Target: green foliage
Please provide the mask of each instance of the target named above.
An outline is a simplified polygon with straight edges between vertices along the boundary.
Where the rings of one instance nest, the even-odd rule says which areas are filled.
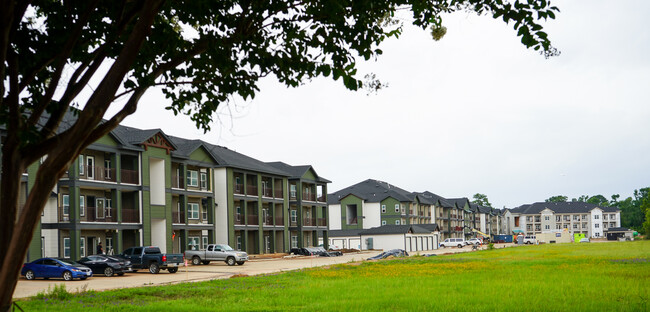
[[[567,196],[559,195],[555,195],[557,196],[552,196],[545,200],[545,202],[564,202],[568,201],[568,197]]]
[[[37,299],[46,300],[67,300],[71,299],[74,295],[66,290],[66,284],[60,283],[62,284],[54,284],[53,288],[48,287],[47,291],[39,292],[36,296]]]
[[[487,195],[479,193],[477,193],[473,195],[473,198],[472,203],[483,206],[492,208],[492,204],[489,201]]]
[[[489,244],[488,242],[487,248],[488,250],[492,250],[495,249],[494,244],[495,243],[490,242]]]
[[[647,192],[648,189],[646,187],[645,197],[642,198],[642,203],[640,206],[640,210],[645,212],[645,220],[643,223],[643,229],[647,239],[650,233],[650,192]]]

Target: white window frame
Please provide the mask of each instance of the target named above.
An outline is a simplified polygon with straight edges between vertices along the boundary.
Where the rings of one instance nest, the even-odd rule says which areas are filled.
[[[599,224],[597,223],[596,222],[595,227],[596,229],[600,228]]]
[[[292,198],[296,198],[297,196],[297,185],[293,184],[290,184],[290,197]]]
[[[81,216],[85,216],[85,197],[84,195],[80,195],[79,200],[80,217]]]
[[[594,219],[596,220],[600,219],[599,216],[600,215],[594,215]]]
[[[290,214],[291,222],[292,222],[296,223],[297,221],[297,210],[290,210]]]
[[[111,160],[109,159],[105,159],[104,162],[104,167],[105,179],[111,179],[110,168],[111,170]]]
[[[400,225],[400,220],[395,220],[395,225]]]
[[[188,237],[188,246],[190,250],[199,250],[200,248],[200,237],[196,236],[192,236]]]
[[[241,206],[239,205],[237,206],[236,207],[236,221],[240,221],[241,219]]]
[[[207,172],[200,172],[200,187],[201,189],[206,190],[208,189],[207,184]]]
[[[70,206],[69,198],[69,194],[63,194],[62,197],[62,212],[64,216],[69,216],[69,204]]]
[[[545,221],[550,221],[550,216],[545,216]]]
[[[86,255],[85,237],[80,237],[80,253],[81,257],[85,257]]]
[[[111,251],[113,250],[113,238],[111,237],[107,237],[105,238],[106,246],[106,254],[110,254],[112,255]]]
[[[63,240],[63,250],[64,258],[70,258],[71,256],[71,241],[69,237],[64,237]]]
[[[241,235],[237,235],[239,236],[236,236],[236,246],[237,250],[241,250],[242,242]]]
[[[94,173],[95,164],[95,160],[94,156],[86,156],[86,161],[87,169],[86,178],[92,180],[96,179],[95,178]],[[91,164],[92,162],[92,166]]]
[[[199,182],[198,171],[194,170],[187,170],[187,178],[186,180],[187,186],[192,187],[197,187],[199,186]]]
[[[400,210],[400,205],[399,204],[395,204],[395,212],[399,212]]]
[[[200,214],[199,208],[199,204],[197,203],[188,203],[187,205],[188,219],[197,220],[199,219],[199,212]]]
[[[105,198],[101,198],[97,197],[95,201],[95,215],[96,219],[105,219],[106,217],[105,202]],[[101,205],[99,204],[100,202],[101,204]]]
[[[201,215],[202,221],[207,221],[208,219],[208,210],[206,206],[201,205]]]
[[[298,248],[298,236],[293,236],[292,234],[291,239],[291,248]]]
[[[382,213],[386,213],[386,206],[387,205],[383,204],[381,206],[381,211]]]
[[[112,199],[107,198],[103,201],[105,202],[105,206],[104,208],[106,212],[105,215],[106,218],[108,218],[112,217]]]
[[[84,155],[82,154],[80,154],[78,159],[79,165],[79,174],[81,175],[85,175],[85,164]]]
[[[381,222],[382,225],[386,225],[386,220],[382,220],[382,224]]]
[[[203,249],[207,249],[208,243],[209,245],[208,240],[208,236],[202,236],[202,247]]]

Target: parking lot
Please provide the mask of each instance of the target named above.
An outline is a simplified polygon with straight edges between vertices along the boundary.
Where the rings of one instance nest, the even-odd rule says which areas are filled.
[[[33,296],[58,284],[65,284],[68,291],[76,291],[84,289],[91,290],[104,290],[121,288],[162,285],[168,284],[230,278],[235,275],[255,275],[294,270],[305,268],[323,266],[364,260],[380,253],[380,251],[364,251],[355,253],[349,253],[339,257],[301,257],[251,260],[242,266],[228,266],[222,262],[213,262],[208,265],[204,265],[181,267],[177,273],[171,274],[163,270],[158,274],[150,274],[146,269],[135,273],[128,273],[123,276],[106,277],[97,275],[83,281],[77,280],[67,282],[60,279],[45,280],[39,279],[29,281],[21,276],[13,296],[15,298],[21,298]],[[437,250],[417,252],[424,254],[440,254],[472,251],[471,247],[459,248],[446,248]],[[498,248],[504,247],[499,244]]]

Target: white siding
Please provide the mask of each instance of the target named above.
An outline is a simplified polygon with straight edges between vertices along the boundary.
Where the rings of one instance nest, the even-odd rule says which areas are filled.
[[[44,208],[43,215],[41,218],[41,222],[44,223],[58,223],[58,206],[57,197],[49,197]]]
[[[166,192],[165,191],[165,160],[163,159],[150,158],[150,201],[151,205],[165,205]]]
[[[64,255],[59,255],[59,250],[58,229],[42,229],[41,232],[42,237],[44,237],[44,249],[45,257],[61,257]]]
[[[162,219],[151,219],[151,242],[153,246],[158,246],[162,253],[167,253],[166,234],[166,220]]]
[[[328,219],[329,230],[340,230],[342,229],[341,220],[341,205],[339,204],[336,204],[328,206],[329,220]],[[343,246],[338,246],[341,247]]]
[[[373,249],[389,250],[392,249],[404,249],[404,234],[389,234],[385,235],[363,235],[361,241],[363,250],[368,250],[367,240],[372,237],[373,243]]]
[[[591,223],[591,237],[603,237],[602,210],[598,208],[595,208],[591,210],[591,217],[590,215]]]
[[[362,203],[362,216],[364,217],[363,222],[363,229],[368,229],[377,227],[381,226],[381,208],[380,203]]]
[[[217,206],[215,209],[215,225],[216,243],[221,244],[228,244],[228,204],[227,181],[227,168],[216,168],[214,171],[214,182],[215,202]]]

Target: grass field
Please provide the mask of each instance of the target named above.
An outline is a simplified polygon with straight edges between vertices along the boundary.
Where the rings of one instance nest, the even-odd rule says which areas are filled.
[[[426,311],[650,311],[650,240],[619,243],[564,244],[528,246],[433,257],[413,257],[384,261],[338,265],[327,268],[308,269],[274,275],[245,277],[168,286],[135,288],[101,292],[89,291],[78,294],[69,294],[64,291],[52,292],[18,303],[26,311],[93,310],[120,311],[203,311],[207,310],[250,311],[269,310],[366,311],[393,310]]]

